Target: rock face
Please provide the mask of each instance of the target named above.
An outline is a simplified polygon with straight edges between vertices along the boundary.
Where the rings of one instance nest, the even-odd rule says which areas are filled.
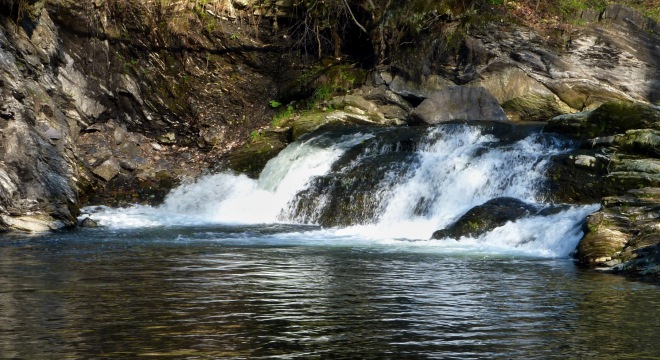
[[[586,235],[580,243],[577,250],[577,256],[581,263],[593,266],[597,266],[613,272],[621,272],[638,275],[650,275],[660,280],[660,268],[657,263],[660,246],[660,187],[629,190],[625,195],[603,198],[602,209],[588,217],[585,228]]]
[[[578,245],[576,255],[582,264],[608,271],[636,275],[645,275],[660,278],[657,270],[660,239],[658,235],[660,224],[660,155],[657,148],[660,143],[660,108],[646,104],[617,102],[607,103],[592,111],[568,116],[559,116],[548,123],[546,130],[558,132],[572,136],[582,142],[583,147],[572,154],[563,155],[556,159],[550,170],[548,190],[555,195],[555,200],[586,203],[601,202],[602,209],[588,217],[585,229],[585,236]]]
[[[75,225],[75,218],[78,214],[78,199],[74,179],[79,175],[74,153],[75,146],[74,142],[79,128],[78,116],[70,99],[58,90],[57,66],[62,59],[59,52],[57,30],[45,12],[32,8],[35,13],[35,22],[30,23],[29,31],[19,28],[7,17],[0,15],[0,179],[0,230],[17,229],[28,231],[41,231],[58,229]]]
[[[457,240],[462,237],[476,237],[481,235],[507,223],[538,212],[536,207],[514,198],[503,197],[492,199],[481,205],[475,207],[471,209],[454,223],[448,227],[444,229],[436,231],[432,234],[432,239],[438,239],[451,238]]]
[[[553,35],[539,33],[527,28],[508,24],[490,24],[481,30],[472,31],[463,42],[458,55],[437,59],[434,55],[440,50],[435,38],[417,41],[409,51],[401,50],[406,57],[397,62],[399,72],[406,74],[438,74],[456,84],[484,87],[499,101],[510,120],[515,121],[537,120],[546,121],[550,118],[562,114],[594,109],[605,103],[615,101],[638,101],[660,105],[660,69],[658,62],[660,55],[658,24],[646,18],[639,12],[617,5],[610,5],[601,13],[586,19],[587,25],[569,32],[552,46],[546,40]]]
[[[506,122],[508,120],[497,100],[485,89],[481,87],[471,87],[453,86],[433,93],[425,100],[413,111],[412,116],[422,122],[431,125],[455,120],[474,121],[501,121]]]

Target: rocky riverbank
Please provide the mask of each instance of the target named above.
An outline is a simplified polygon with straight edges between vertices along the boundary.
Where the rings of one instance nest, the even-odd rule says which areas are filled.
[[[210,170],[229,169],[256,177],[268,160],[297,138],[326,124],[357,124],[375,126],[412,126],[467,119],[548,123],[544,130],[572,137],[583,144],[575,153],[555,158],[544,195],[554,202],[579,204],[601,202],[604,207],[586,220],[586,235],[576,254],[582,264],[609,271],[657,276],[658,212],[660,115],[660,25],[629,8],[613,4],[602,11],[584,11],[580,16],[584,25],[556,34],[510,23],[490,22],[469,28],[450,52],[440,54],[432,33],[421,34],[418,42],[385,51],[385,35],[374,33],[356,43],[337,41],[345,52],[325,59],[306,56],[307,48],[294,34],[294,11],[291,4],[263,10],[241,1],[181,2],[162,2],[37,0],[25,1],[0,0],[0,230],[44,231],[76,226],[80,206],[95,204],[119,206],[134,203],[158,204],[172,187]],[[442,16],[442,28],[456,26],[465,18],[450,15]],[[368,56],[356,50],[370,43]],[[404,62],[400,60],[413,49],[417,51]]]

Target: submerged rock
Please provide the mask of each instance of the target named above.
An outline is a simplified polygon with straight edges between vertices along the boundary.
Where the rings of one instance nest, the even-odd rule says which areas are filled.
[[[452,238],[457,240],[462,237],[476,237],[481,235],[505,224],[510,221],[514,221],[538,212],[537,207],[515,198],[505,197],[492,199],[481,205],[474,207],[447,228],[433,232],[431,239],[437,239]]]
[[[508,120],[502,108],[494,97],[485,89],[481,87],[473,87],[453,86],[432,94],[425,100],[413,111],[412,116],[420,122],[432,125],[455,120],[476,121],[484,120],[489,121],[498,121],[507,122]]]

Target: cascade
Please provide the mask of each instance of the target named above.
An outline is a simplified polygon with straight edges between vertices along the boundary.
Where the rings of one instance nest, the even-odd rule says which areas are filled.
[[[244,176],[225,173],[207,176],[173,190],[159,207],[137,206],[121,210],[101,207],[85,209],[103,225],[114,227],[182,226],[220,224],[268,224],[279,223],[320,225],[324,236],[349,236],[387,241],[405,240],[436,246],[443,243],[452,246],[490,246],[526,249],[542,256],[565,256],[572,251],[582,234],[578,224],[597,206],[572,206],[543,215],[534,215],[510,222],[474,239],[462,238],[459,245],[453,240],[428,240],[434,231],[450,225],[472,208],[494,198],[507,197],[515,198],[542,208],[550,206],[543,198],[544,173],[550,158],[571,148],[572,143],[537,131],[514,130],[510,124],[481,124],[477,125],[448,124],[427,128],[390,128],[346,127],[330,128],[305,136],[285,149],[265,167],[257,181]]]

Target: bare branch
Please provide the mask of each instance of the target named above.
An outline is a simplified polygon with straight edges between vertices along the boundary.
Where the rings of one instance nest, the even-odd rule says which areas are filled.
[[[348,0],[343,0],[347,10],[351,17],[353,21],[364,33],[368,33],[366,29],[358,22],[353,13],[347,1]]]

